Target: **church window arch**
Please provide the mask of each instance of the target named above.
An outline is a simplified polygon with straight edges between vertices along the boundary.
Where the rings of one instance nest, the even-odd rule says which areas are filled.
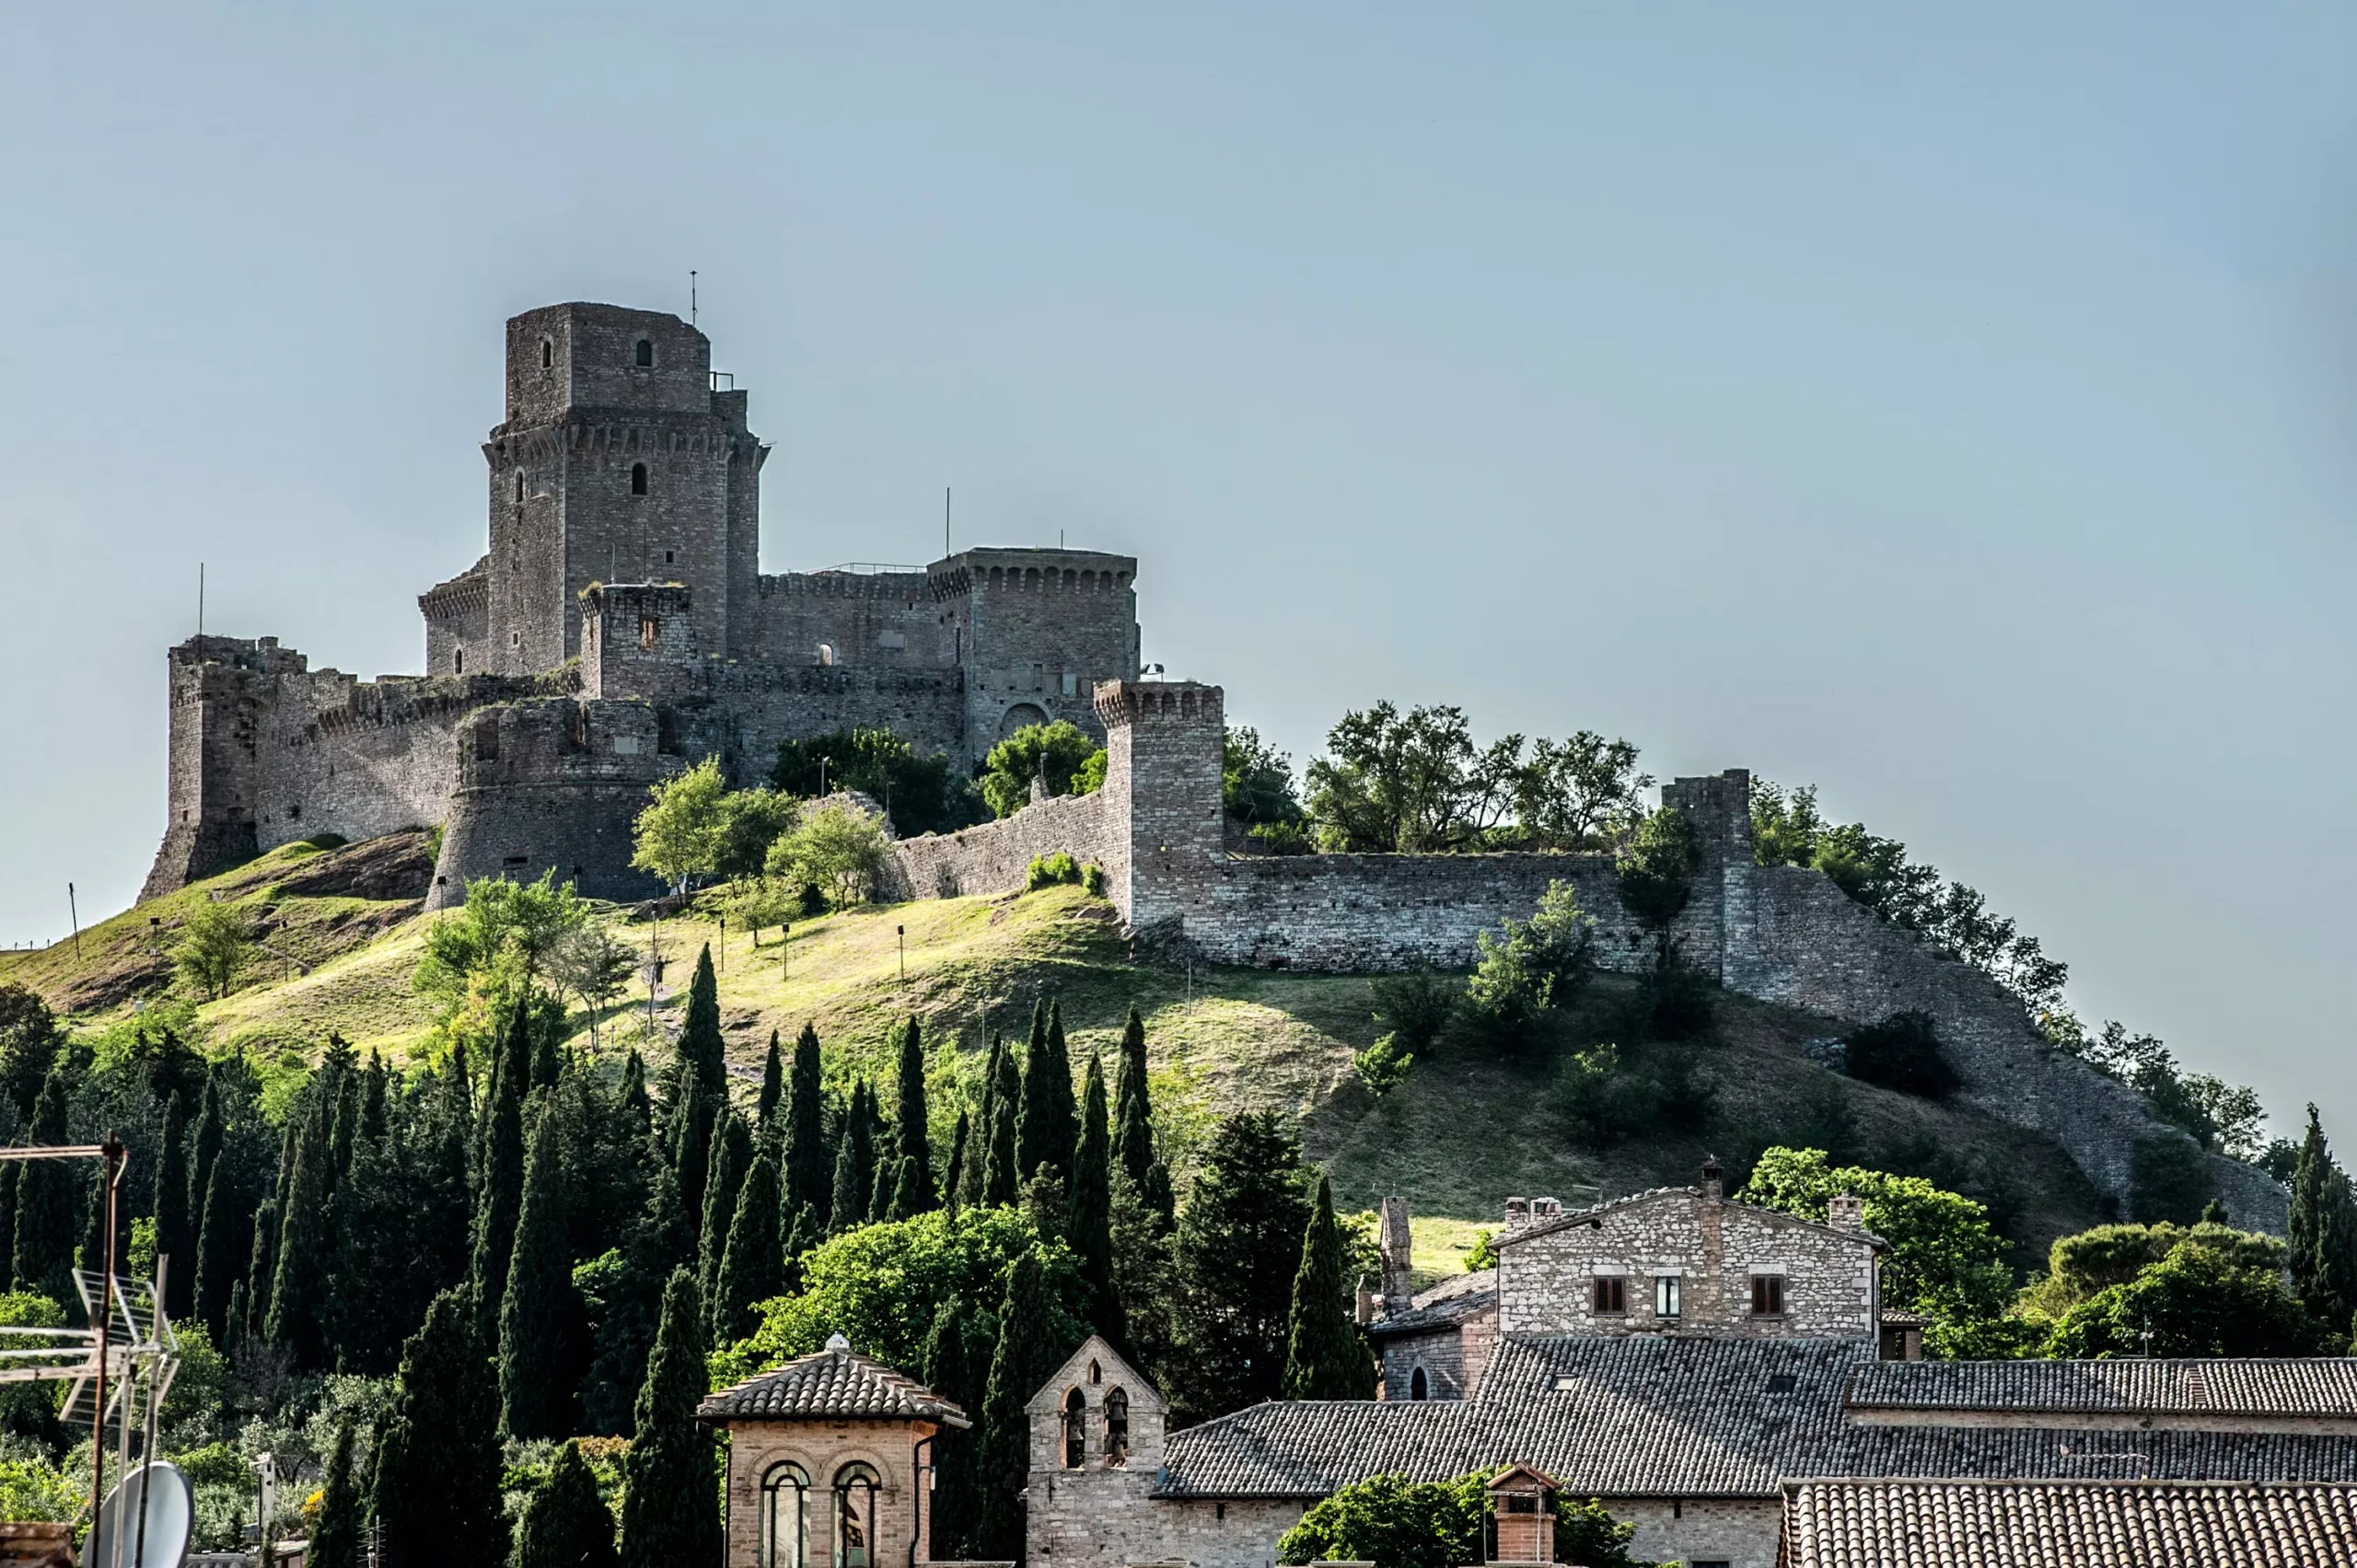
[[[877,1503],[880,1482],[876,1471],[865,1462],[853,1462],[837,1473],[834,1490],[834,1568],[882,1568],[877,1553]]]
[[[649,494],[649,476],[647,465],[643,462],[633,463],[630,478],[631,494],[635,496],[644,496]]]
[[[1120,1468],[1127,1465],[1129,1446],[1129,1400],[1125,1390],[1117,1386],[1108,1391],[1104,1403],[1106,1428],[1104,1449],[1106,1462],[1109,1467]]]
[[[634,354],[634,363],[637,367],[649,368],[655,366],[655,348],[650,339],[642,338],[636,342]]]
[[[809,1532],[808,1504],[809,1479],[800,1467],[788,1461],[772,1467],[763,1477],[761,1489],[760,1568],[807,1568]]]
[[[818,645],[818,663],[823,667],[831,667],[837,663],[837,654],[834,645],[830,643],[822,642]]]
[[[553,360],[552,342],[545,338],[540,341],[540,365],[543,369],[552,368]]]
[[[1425,1370],[1420,1366],[1412,1371],[1410,1386],[1410,1399],[1414,1401],[1425,1401],[1429,1397],[1429,1388]]]
[[[453,673],[462,675],[464,671],[464,648],[461,646],[454,649],[453,661]]]
[[[1086,1463],[1086,1402],[1082,1391],[1076,1387],[1069,1391],[1062,1411],[1063,1444],[1062,1463],[1065,1469],[1082,1469]]]

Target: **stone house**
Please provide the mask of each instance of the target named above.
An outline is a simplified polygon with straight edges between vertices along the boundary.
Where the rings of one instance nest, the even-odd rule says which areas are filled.
[[[709,1396],[698,1408],[698,1419],[729,1433],[726,1568],[893,1568],[930,1560],[930,1444],[939,1431],[970,1424],[961,1408],[876,1361],[855,1354],[839,1333],[821,1350]]]

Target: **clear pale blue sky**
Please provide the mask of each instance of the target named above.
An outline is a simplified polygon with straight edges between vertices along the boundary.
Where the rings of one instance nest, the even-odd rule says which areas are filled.
[[[777,450],[765,473],[765,567],[930,558],[951,483],[960,544],[1054,541],[1139,553],[1147,657],[1229,688],[1231,711],[1306,758],[1339,713],[1378,698],[1462,703],[1482,731],[1625,733],[1661,776],[1740,765],[1795,784],[1980,888],[2073,964],[2079,1008],[2162,1033],[2191,1065],[2257,1084],[2286,1127],[2307,1098],[2357,1114],[2350,1032],[2352,502],[2357,502],[2357,11],[2335,6],[17,6],[0,24],[0,275],[8,668],[0,701],[0,941],[61,935],[70,877],[90,916],[129,901],[163,829],[164,646],[192,630],[197,562],[210,563],[209,629],[281,637],[323,665],[371,674],[419,668],[417,594],[482,548],[482,434],[499,416],[500,321],[534,304],[581,297],[679,309],[699,268],[705,326]]]

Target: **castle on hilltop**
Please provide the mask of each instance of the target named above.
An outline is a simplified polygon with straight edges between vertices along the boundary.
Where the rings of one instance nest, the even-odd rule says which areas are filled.
[[[1136,674],[1139,648],[1132,558],[1069,549],[972,549],[915,569],[858,565],[773,575],[759,571],[759,482],[770,448],[749,428],[749,395],[712,368],[710,339],[670,314],[575,302],[528,311],[506,323],[505,418],[486,439],[488,551],[471,568],[422,594],[426,672],[361,681],[265,638],[195,637],[170,650],[169,824],[142,897],[165,893],[283,843],[330,832],[353,840],[447,820],[462,792],[513,785],[543,766],[576,809],[594,802],[643,804],[646,785],[684,762],[713,755],[739,786],[765,776],[782,739],[852,726],[882,726],[964,767],[1020,726],[1065,718],[1100,738],[1095,684]],[[591,894],[629,899],[656,891],[608,822],[578,822],[542,835],[544,854],[505,849],[465,873],[555,869]]]
[[[1022,889],[1032,859],[1061,852],[1102,868],[1106,895],[1139,947],[1219,963],[1348,971],[1469,964],[1479,933],[1528,914],[1552,882],[1570,883],[1596,922],[1599,962],[1627,970],[1649,968],[1656,941],[1620,903],[1614,861],[1603,854],[1255,854],[1223,812],[1225,692],[1217,686],[1140,677],[1133,558],[1064,549],[973,549],[917,568],[853,566],[774,576],[758,571],[758,481],[769,449],[749,431],[747,396],[711,370],[709,340],[676,316],[572,303],[530,311],[507,322],[505,417],[487,439],[489,550],[470,569],[423,594],[427,672],[367,681],[309,663],[274,640],[200,635],[169,649],[169,818],[143,898],[171,891],[281,844],[331,833],[352,841],[437,823],[444,829],[425,907],[459,902],[470,879],[552,875],[592,897],[635,900],[663,890],[632,865],[632,827],[653,785],[709,757],[737,787],[766,779],[782,741],[853,726],[882,727],[964,768],[1021,726],[1066,719],[1106,745],[1107,773],[1094,794],[1041,798],[1003,821],[893,842],[884,894],[912,899]],[[1747,772],[1735,769],[1663,788],[1696,828],[1701,864],[1670,934],[1684,962],[1729,991],[1821,1016],[1836,1028],[1925,1012],[1970,1103],[2060,1142],[2102,1194],[2130,1206],[2140,1162],[2160,1152],[2200,1162],[2238,1223],[2281,1231],[2288,1194],[2257,1167],[2194,1150],[2130,1087],[2050,1049],[2004,987],[1852,900],[1819,871],[1756,864]]]

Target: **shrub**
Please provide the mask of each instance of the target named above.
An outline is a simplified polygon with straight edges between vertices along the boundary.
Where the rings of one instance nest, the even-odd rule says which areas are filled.
[[[1483,931],[1476,935],[1480,958],[1466,990],[1466,1011],[1479,1035],[1492,1044],[1508,1051],[1527,1045],[1549,1013],[1570,1005],[1593,975],[1593,921],[1579,909],[1574,890],[1566,883],[1551,882],[1528,922],[1504,921],[1499,940]]]
[[[1091,896],[1102,898],[1106,895],[1108,884],[1108,875],[1103,865],[1090,861],[1081,866],[1081,881],[1085,890]]]
[[[211,998],[226,996],[254,955],[254,945],[250,925],[245,915],[232,905],[206,901],[197,904],[182,923],[180,942],[175,952],[175,964],[182,978]]]
[[[2131,1163],[2131,1216],[2141,1223],[2169,1222],[2180,1225],[2194,1225],[2216,1191],[2201,1151],[2189,1136],[2164,1133],[2138,1138],[2132,1148]]]
[[[1701,862],[1700,839],[1690,820],[1678,808],[1665,806],[1645,819],[1617,867],[1619,894],[1625,910],[1645,929],[1655,934],[1667,953],[1667,930],[1690,899],[1692,877]]]
[[[1059,885],[1076,884],[1082,880],[1081,869],[1069,853],[1061,850],[1033,859],[1027,867],[1026,890],[1036,890]]]
[[[1958,1086],[1957,1078],[1941,1052],[1932,1017],[1920,1011],[1903,1011],[1853,1031],[1843,1042],[1846,1070],[1854,1078],[1903,1093],[1935,1098],[1950,1095]]]
[[[1455,1015],[1462,995],[1460,984],[1452,980],[1421,969],[1402,974],[1379,978],[1371,986],[1377,1018],[1388,1023],[1409,1051],[1426,1051],[1436,1042]]]
[[[1295,855],[1311,854],[1315,845],[1310,834],[1300,823],[1293,821],[1257,822],[1248,829],[1247,836],[1265,853],[1274,855]]]
[[[1382,1097],[1403,1082],[1412,1069],[1414,1056],[1399,1040],[1397,1033],[1387,1033],[1381,1036],[1367,1049],[1353,1055],[1353,1067],[1359,1077],[1376,1096]]]
[[[2063,1358],[2153,1355],[2164,1357],[2310,1356],[2325,1347],[2321,1328],[2289,1287],[2280,1269],[2242,1267],[2197,1238],[2177,1245],[2161,1262],[2144,1268],[2130,1283],[2110,1285],[2069,1310],[2052,1332],[2046,1353]]]
[[[1642,988],[1653,1031],[1657,1038],[1667,1040],[1688,1040],[1707,1030],[1714,1015],[1714,987],[1706,974],[1680,958],[1674,945],[1666,950],[1660,962],[1642,978]]]

